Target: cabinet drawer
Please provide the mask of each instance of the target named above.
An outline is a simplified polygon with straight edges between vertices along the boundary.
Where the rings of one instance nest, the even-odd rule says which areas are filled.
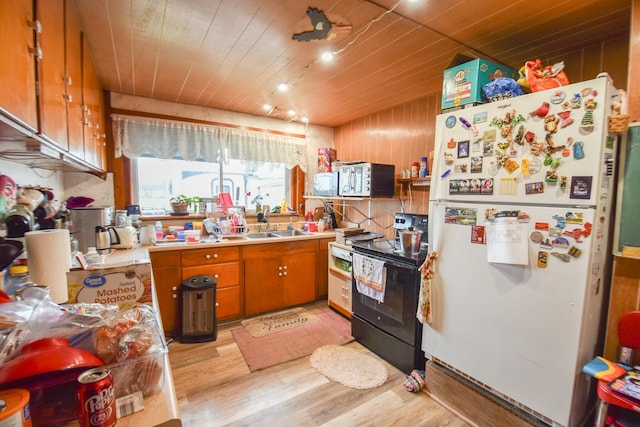
[[[235,286],[221,289],[216,292],[216,315],[217,319],[221,319],[235,317],[239,317],[241,313],[240,297],[239,286]]]
[[[182,268],[182,281],[192,276],[201,274],[213,276],[217,279],[216,284],[217,288],[223,288],[231,286],[238,286],[240,281],[240,262],[232,262],[228,263],[222,263],[211,265],[205,265]]]
[[[239,259],[239,248],[235,247],[231,247],[227,248],[212,248],[189,250],[182,251],[182,267],[197,266],[208,264],[212,264],[221,262],[236,261]]]
[[[153,267],[159,267],[180,266],[180,251],[160,251],[158,252],[150,252],[149,255]]]

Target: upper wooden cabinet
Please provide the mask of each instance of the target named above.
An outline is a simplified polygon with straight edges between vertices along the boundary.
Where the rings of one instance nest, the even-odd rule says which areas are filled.
[[[66,91],[65,35],[65,4],[63,0],[37,0],[36,5],[36,16],[41,25],[42,31],[36,35],[37,41],[42,51],[42,56],[38,63],[37,70],[38,74],[40,118],[40,132],[65,150],[69,149],[67,132]]]
[[[87,152],[84,139],[83,94],[82,68],[83,64],[82,57],[82,36],[80,20],[78,13],[73,2],[67,1],[65,13],[65,46],[66,68],[65,76],[67,85],[66,89],[67,93],[67,123],[69,139],[69,152],[79,158],[85,160],[91,157],[91,152]]]
[[[74,1],[66,0],[15,0],[2,2],[0,9],[0,48],[7,59],[0,69],[0,110],[2,121],[10,126],[0,128],[0,135],[16,136],[16,132],[37,141],[62,154],[84,170],[103,173],[106,169],[105,113],[102,89],[86,43],[84,43],[80,17]],[[2,131],[13,128],[11,135]]]
[[[82,78],[83,96],[82,103],[83,125],[83,133],[85,160],[89,163],[101,169],[106,170],[106,138],[105,121],[104,98],[102,88],[92,61],[86,38],[82,37]]]
[[[3,54],[3,63],[0,69],[0,107],[6,115],[12,116],[17,123],[34,132],[38,129],[36,83],[35,67],[37,50],[35,43],[34,29],[37,25],[34,20],[34,14],[32,0],[12,0],[2,2],[0,9],[0,50]]]

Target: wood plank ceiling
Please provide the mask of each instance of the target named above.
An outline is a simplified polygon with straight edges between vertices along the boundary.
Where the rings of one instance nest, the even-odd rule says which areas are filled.
[[[631,0],[482,0],[316,0],[305,2],[298,0],[75,0],[79,8],[84,29],[103,88],[111,91],[264,116],[263,104],[267,102],[276,107],[271,113],[272,117],[291,120],[286,111],[292,108],[297,111],[296,121],[304,115],[314,124],[333,127],[404,102],[440,93],[443,73],[456,54],[489,58],[516,69],[528,59],[555,58],[558,54],[596,45],[604,39],[629,36]],[[326,40],[294,41],[291,35],[314,29],[306,12],[309,6],[324,12],[332,24],[332,30]],[[327,51],[338,52],[331,64],[319,61],[320,53]],[[286,94],[275,90],[279,83],[289,84]]]

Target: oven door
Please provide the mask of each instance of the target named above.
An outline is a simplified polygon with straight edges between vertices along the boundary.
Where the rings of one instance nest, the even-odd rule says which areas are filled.
[[[418,324],[416,314],[418,302],[419,282],[419,272],[416,266],[366,254],[365,256],[385,261],[386,273],[386,280],[384,302],[382,303],[366,295],[360,294],[352,275],[352,306],[353,314],[379,329],[413,346],[417,345],[419,337]]]
[[[349,165],[341,166],[339,176],[339,195],[344,196],[366,196],[363,187],[364,178],[363,176],[364,168],[362,164],[358,164],[354,165]]]

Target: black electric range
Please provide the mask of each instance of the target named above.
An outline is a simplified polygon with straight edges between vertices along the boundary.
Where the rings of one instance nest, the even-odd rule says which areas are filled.
[[[383,302],[359,291],[356,279],[352,277],[352,335],[356,340],[399,369],[407,373],[414,369],[425,370],[425,355],[421,348],[422,334],[422,325],[416,317],[421,276],[418,269],[426,258],[428,249],[427,236],[428,216],[400,213],[395,215],[394,226],[397,238],[393,240],[353,242],[353,256],[359,255],[363,257],[384,262],[386,270],[386,279]],[[420,253],[413,255],[400,252],[399,232],[410,227],[423,232]]]

